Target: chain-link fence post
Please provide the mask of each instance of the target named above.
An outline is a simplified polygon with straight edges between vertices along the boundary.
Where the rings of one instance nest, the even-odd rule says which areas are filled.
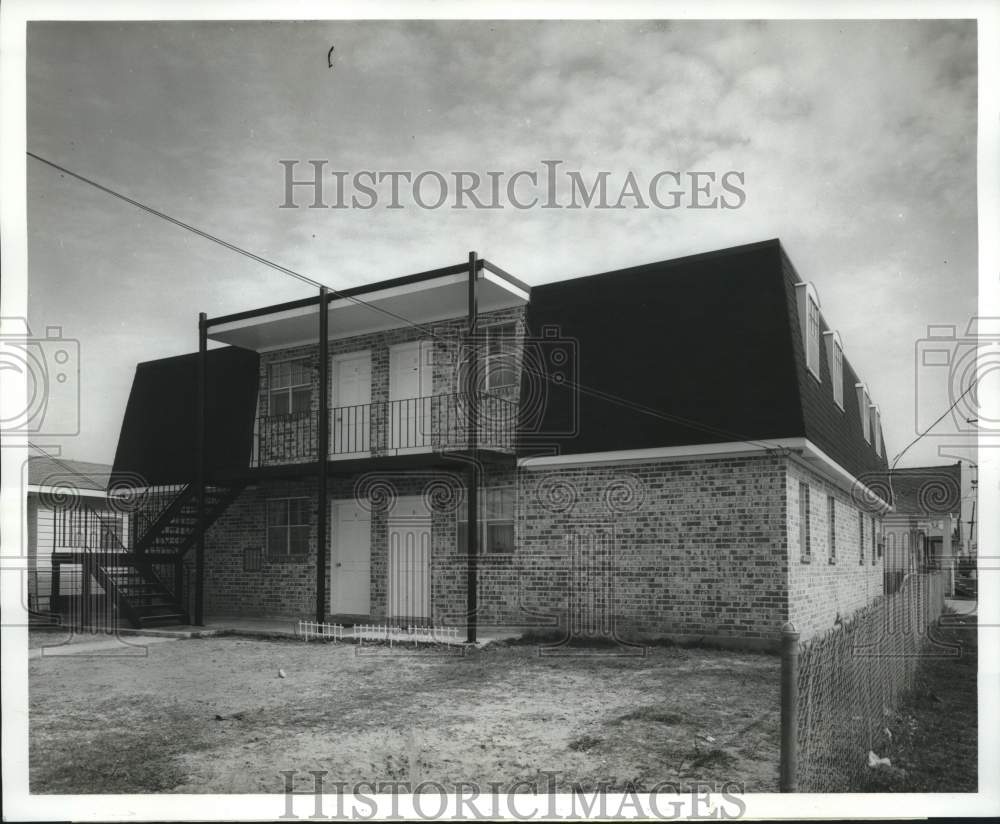
[[[780,763],[780,793],[796,792],[798,684],[799,634],[792,623],[788,622],[782,626],[781,655],[781,740]]]

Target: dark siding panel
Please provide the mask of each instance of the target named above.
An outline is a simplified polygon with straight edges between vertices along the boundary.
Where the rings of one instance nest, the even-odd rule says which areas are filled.
[[[137,473],[152,485],[193,482],[196,468],[197,396],[198,354],[192,354],[138,364],[124,418],[114,465],[114,473]],[[259,368],[258,353],[232,347],[208,351],[207,440],[207,462],[209,470],[244,468],[249,465]]]
[[[552,354],[558,347],[569,353],[579,371],[580,392],[525,374],[522,386],[522,407],[529,408],[537,400],[541,415],[529,417],[529,428],[539,434],[521,439],[522,453],[553,447],[567,454],[798,436],[804,434],[793,360],[788,353],[788,321],[778,241],[770,242],[534,287],[526,318],[541,364],[553,373]],[[557,327],[561,340],[544,338],[544,327]]]

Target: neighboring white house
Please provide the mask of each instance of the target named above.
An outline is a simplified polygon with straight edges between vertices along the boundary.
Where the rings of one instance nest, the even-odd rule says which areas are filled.
[[[893,470],[891,476],[894,510],[884,518],[887,588],[891,590],[890,579],[896,587],[904,574],[939,569],[954,572],[955,558],[961,554],[959,531],[962,481],[960,462],[951,465],[914,467]]]
[[[71,552],[99,548],[109,540],[109,531],[123,544],[127,542],[128,518],[112,505],[107,489],[112,469],[110,465],[40,456],[29,459],[27,494],[28,579],[27,586],[29,610],[34,613],[57,611],[57,605],[52,603],[53,585],[52,553]],[[80,565],[62,565],[58,590],[61,596],[79,595],[81,571]],[[102,593],[99,585],[95,583],[94,594]]]

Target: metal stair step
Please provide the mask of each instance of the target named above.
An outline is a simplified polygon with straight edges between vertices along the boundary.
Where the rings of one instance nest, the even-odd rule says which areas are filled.
[[[153,607],[165,607],[176,608],[176,604],[171,597],[163,596],[161,597],[128,599],[131,606],[137,610]]]

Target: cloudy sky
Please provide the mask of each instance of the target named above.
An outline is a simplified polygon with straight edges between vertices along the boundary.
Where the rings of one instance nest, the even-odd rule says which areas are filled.
[[[929,22],[663,22],[31,23],[28,30],[28,149],[187,222],[337,288],[461,262],[473,249],[530,283],[541,283],[779,236],[803,278],[816,283],[827,322],[841,331],[848,357],[881,406],[890,458],[914,437],[915,404],[933,419],[950,404],[946,381],[935,376],[916,393],[915,347],[931,323],[965,327],[976,310],[976,23]],[[61,442],[67,457],[111,461],[136,362],[196,349],[198,311],[221,314],[312,294],[312,289],[124,204],[32,160],[28,164],[29,320],[36,331],[53,324],[81,342],[81,436]],[[646,180],[660,170],[742,171],[747,202],[740,209],[423,210],[410,203],[404,209],[284,209],[282,159],[326,159],[330,170],[538,171],[543,160],[558,159],[589,177],[604,169],[619,183],[630,170]],[[939,462],[938,440],[924,438],[901,463]]]

